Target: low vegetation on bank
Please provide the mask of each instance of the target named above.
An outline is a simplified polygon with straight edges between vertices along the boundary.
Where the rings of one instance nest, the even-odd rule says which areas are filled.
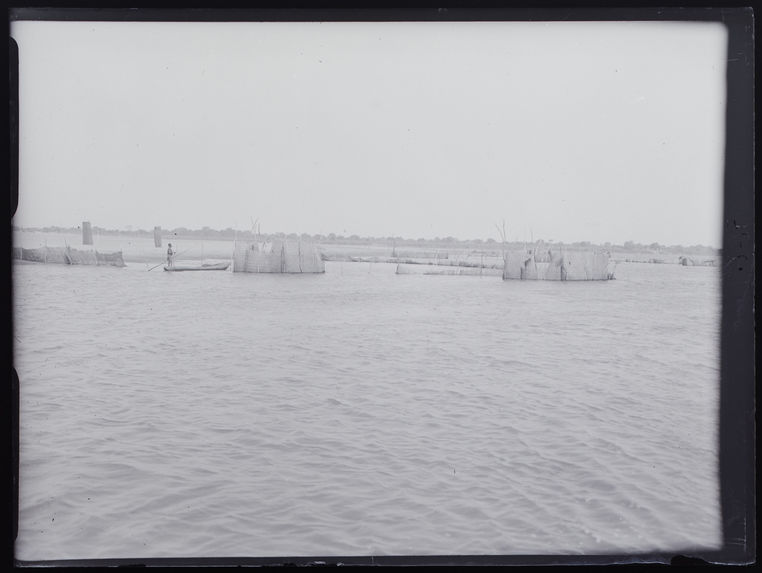
[[[162,235],[180,240],[216,240],[231,241],[235,240],[252,241],[259,237],[295,240],[300,239],[318,244],[388,246],[394,249],[398,247],[422,247],[436,249],[448,249],[494,250],[502,247],[513,248],[523,246],[525,242],[506,242],[504,246],[500,241],[492,238],[482,239],[460,239],[452,237],[436,237],[432,239],[419,238],[415,239],[399,237],[362,237],[355,234],[346,236],[339,234],[316,235],[278,232],[258,235],[250,231],[242,231],[229,228],[218,230],[207,227],[200,229],[191,229],[180,227],[173,229],[163,229]],[[567,247],[583,249],[593,249],[597,248],[622,253],[659,253],[676,256],[685,254],[709,256],[719,256],[720,250],[709,246],[701,245],[663,245],[656,243],[645,244],[629,241],[622,244],[613,244],[609,242],[597,244],[586,241],[558,243]],[[97,235],[153,238],[153,230],[133,229],[108,229],[92,226],[93,233]],[[81,233],[81,227],[61,227],[55,226],[36,228],[31,227],[19,228],[14,226],[13,231],[22,231],[56,233]]]

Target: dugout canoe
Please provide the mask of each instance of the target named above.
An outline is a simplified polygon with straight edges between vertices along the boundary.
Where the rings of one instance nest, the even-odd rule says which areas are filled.
[[[221,263],[206,263],[199,265],[175,265],[171,267],[164,266],[164,270],[170,272],[193,271],[213,271],[215,270],[219,271],[226,270],[229,266],[231,262],[223,262]]]

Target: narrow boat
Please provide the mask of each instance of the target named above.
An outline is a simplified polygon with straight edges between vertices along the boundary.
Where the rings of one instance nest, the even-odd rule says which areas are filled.
[[[220,270],[218,271],[226,270],[229,266],[231,262],[222,262],[220,263],[206,263],[199,265],[175,265],[171,267],[164,266],[164,270],[169,272],[192,271],[209,271]]]

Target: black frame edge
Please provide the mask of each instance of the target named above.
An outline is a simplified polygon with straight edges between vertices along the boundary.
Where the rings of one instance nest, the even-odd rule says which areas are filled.
[[[754,337],[755,237],[755,192],[754,145],[755,136],[754,89],[754,12],[749,8],[723,11],[723,21],[728,31],[727,81],[722,270],[722,294],[720,416],[721,420],[719,449],[724,548],[729,563],[748,564],[756,560],[755,464],[755,341]]]

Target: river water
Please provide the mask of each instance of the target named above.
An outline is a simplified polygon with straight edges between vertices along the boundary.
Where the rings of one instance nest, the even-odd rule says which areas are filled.
[[[20,489],[17,558],[24,560],[146,557],[633,553],[718,548],[721,541],[718,470],[719,268],[620,263],[614,281],[589,283],[503,281],[495,277],[394,275],[394,265],[328,262],[323,275],[285,276],[225,272],[169,273],[139,265],[117,268],[14,264],[15,360],[20,380]]]

